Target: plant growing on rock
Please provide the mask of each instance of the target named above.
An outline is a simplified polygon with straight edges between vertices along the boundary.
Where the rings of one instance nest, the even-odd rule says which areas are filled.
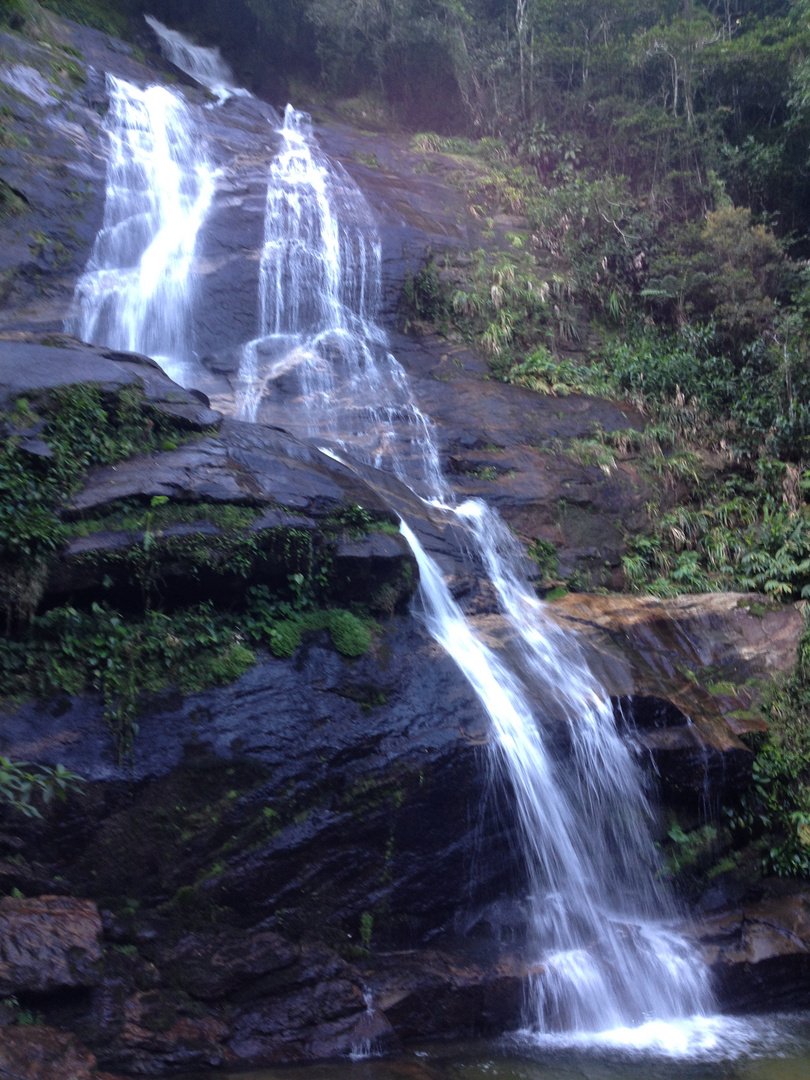
[[[49,561],[68,533],[60,514],[72,494],[77,490],[87,469],[94,464],[113,464],[135,453],[158,448],[166,436],[189,437],[175,423],[146,403],[143,391],[133,385],[111,394],[92,384],[80,384],[52,390],[33,403],[18,398],[1,418],[7,435],[0,454],[0,609],[5,618],[6,634],[16,625],[30,621],[38,605]]]
[[[328,620],[329,632],[336,649],[342,654],[348,657],[356,657],[364,654],[371,645],[371,634],[367,626],[359,619],[348,611],[334,610],[329,613]]]
[[[762,866],[766,872],[788,877],[810,877],[810,724],[810,631],[806,630],[800,641],[794,671],[787,677],[768,686],[763,704],[770,726],[767,736],[757,738],[752,784],[737,802],[724,808],[725,817],[742,842],[762,838],[766,843]]]
[[[81,792],[82,778],[60,764],[53,767],[39,765],[34,766],[24,762],[14,762],[5,757],[0,757],[0,804],[5,804],[27,817],[38,818],[42,816],[37,803],[49,804],[54,798],[64,801],[68,795]]]

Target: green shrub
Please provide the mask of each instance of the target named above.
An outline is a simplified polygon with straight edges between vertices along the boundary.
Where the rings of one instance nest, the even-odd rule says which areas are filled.
[[[562,396],[572,392],[607,395],[610,389],[603,370],[599,365],[591,367],[566,360],[557,360],[544,345],[540,345],[524,360],[511,366],[504,379],[514,384],[521,385],[540,393],[558,395]]]
[[[235,643],[224,651],[214,655],[209,664],[210,677],[212,681],[219,685],[226,685],[235,681],[256,662],[256,654],[241,644]]]
[[[15,435],[5,440],[0,450],[0,611],[5,614],[7,634],[15,623],[29,622],[36,609],[50,558],[68,533],[58,513],[79,486],[89,466],[112,464],[136,453],[156,449],[168,434],[179,439],[189,437],[174,421],[149,406],[141,388],[132,386],[111,393],[92,383],[57,388],[32,404],[19,398],[12,411],[3,417],[13,429],[24,431],[44,419],[41,437],[51,452],[51,457],[40,457],[23,452]]]
[[[0,804],[6,804],[28,817],[42,817],[36,803],[40,801],[47,805],[54,797],[64,801],[69,793],[76,793],[81,791],[82,778],[61,765],[53,767],[38,765],[30,765],[26,762],[13,762],[7,758],[0,756]]]
[[[759,737],[751,786],[734,804],[724,807],[724,813],[730,825],[743,840],[763,838],[766,842],[763,870],[785,877],[810,877],[810,700],[810,630],[806,630],[800,640],[796,664],[789,677],[774,681],[767,689],[762,706],[769,722],[769,734]]]
[[[119,11],[115,10],[115,6],[103,0],[41,0],[43,6],[59,15],[78,23],[117,37],[125,37],[127,26],[126,16]]]

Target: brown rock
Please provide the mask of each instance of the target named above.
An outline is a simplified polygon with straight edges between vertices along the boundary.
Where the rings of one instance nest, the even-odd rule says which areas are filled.
[[[688,724],[640,725],[631,737],[642,752],[649,755],[663,779],[679,789],[700,792],[708,785],[716,792],[745,786],[750,779],[752,753],[737,737],[748,731],[768,728],[758,707],[762,688],[776,673],[790,671],[795,661],[797,644],[804,627],[803,617],[793,605],[773,605],[759,595],[712,593],[663,599],[627,595],[589,596],[573,593],[547,606],[549,615],[564,626],[576,630],[610,694],[626,699],[641,695],[674,704]]]
[[[23,1027],[0,1027],[0,1075],[5,1080],[95,1080],[101,1080],[101,1074],[96,1073],[96,1060],[93,1054],[76,1039],[73,1034],[41,1026]]]
[[[229,1033],[229,1027],[221,1018],[211,1015],[197,1016],[181,1015],[171,992],[150,991],[146,993],[135,993],[124,1002],[124,1026],[113,1041],[103,1048],[103,1063],[128,1072],[145,1073],[183,1068],[218,1067],[231,1060],[223,1045]]]
[[[329,950],[316,946],[305,946],[301,951],[300,964],[288,977],[287,985],[245,1008],[235,1018],[229,1050],[240,1064],[257,1066],[275,1062],[312,1060],[366,1050],[373,1044],[380,1048],[390,1049],[397,1040],[388,1019],[367,1001],[356,971]]]
[[[287,968],[298,960],[299,950],[279,935],[268,931],[250,934],[228,929],[207,933],[193,933],[184,937],[165,959],[173,974],[173,981],[192,996],[206,1000],[222,997],[267,974]]]
[[[87,987],[100,983],[99,962],[101,958],[101,923],[97,907],[92,901],[52,896],[44,896],[34,899],[3,898],[0,902],[0,993],[33,992],[49,992],[66,987]]]
[[[763,1011],[771,1009],[805,1007],[810,1001],[810,893],[799,892],[792,895],[758,901],[708,919],[698,931],[706,959],[710,966],[721,1007],[741,1011]]]
[[[262,1002],[243,1012],[236,1022],[230,1049],[240,1064],[257,1066],[274,1062],[314,1059],[347,1054],[369,1034],[366,1003],[358,986],[347,979],[335,979],[328,982],[301,988],[296,992]],[[388,1024],[381,1017],[380,1026],[388,1031]]]
[[[476,959],[468,955],[455,956],[435,949],[417,953],[380,955],[374,959],[374,971],[365,974],[375,1004],[382,1009],[401,1039],[421,1038],[435,1034],[457,1038],[485,1032],[501,1032],[515,1027],[520,1021],[527,979],[531,973],[522,958],[508,955]]]

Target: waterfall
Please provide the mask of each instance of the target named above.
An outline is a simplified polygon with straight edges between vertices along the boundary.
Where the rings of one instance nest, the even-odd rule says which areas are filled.
[[[243,416],[269,415],[343,456],[391,471],[467,531],[473,561],[495,586],[501,609],[513,632],[519,658],[510,665],[479,639],[452,598],[440,572],[405,522],[401,528],[419,563],[424,622],[432,635],[455,660],[476,692],[492,723],[494,764],[513,791],[530,887],[532,949],[538,972],[532,979],[528,1024],[536,1031],[600,1032],[658,1021],[676,1021],[710,1011],[711,999],[704,965],[689,944],[666,926],[676,913],[657,877],[658,862],[649,831],[650,812],[638,763],[617,733],[610,701],[586,665],[574,637],[554,627],[520,571],[521,549],[497,515],[478,500],[456,506],[441,472],[429,421],[416,406],[404,371],[388,350],[386,334],[375,321],[380,291],[380,249],[365,199],[344,171],[330,163],[313,142],[306,116],[287,107],[280,151],[270,168],[260,280],[261,323],[257,338],[245,347],[241,372]],[[565,721],[571,753],[562,759],[550,750],[543,732],[548,714]]]
[[[109,106],[103,125],[110,145],[103,226],[97,235],[87,267],[78,282],[65,329],[86,341],[155,357],[171,377],[182,383],[193,355],[192,319],[195,297],[192,269],[197,236],[213,196],[215,171],[204,155],[193,118],[180,97],[161,86],[142,89],[107,74]]]
[[[455,603],[439,570],[405,522],[401,529],[419,564],[421,611],[428,630],[459,665],[491,719],[493,769],[512,790],[529,885],[531,986],[526,1024],[534,1034],[564,1032],[578,1036],[654,1026],[659,1042],[663,1023],[683,1037],[684,1021],[697,1016],[693,1030],[704,1032],[712,1001],[702,960],[670,926],[677,912],[657,878],[658,862],[648,829],[650,813],[638,764],[617,734],[610,704],[572,636],[554,627],[521,571],[521,550],[497,515],[478,500],[456,505],[441,471],[429,418],[421,412],[379,322],[381,251],[369,208],[349,176],[319,152],[307,118],[288,106],[269,177],[259,274],[260,314],[255,338],[243,346],[237,402],[243,418],[273,419],[338,454],[393,473],[467,536],[472,566],[491,580],[515,643],[508,659],[482,641]],[[214,175],[201,153],[191,120],[178,98],[157,86],[143,91],[109,78],[110,108],[105,124],[111,147],[104,223],[77,291],[70,326],[86,339],[154,355],[179,382],[190,350],[194,294],[191,271],[197,233],[212,195]],[[570,746],[565,755],[548,742],[548,719],[564,724]]]
[[[270,166],[260,267],[260,323],[258,336],[244,347],[242,364],[240,414],[253,420],[268,393],[276,395],[279,421],[380,469],[388,469],[424,496],[449,497],[430,435],[430,423],[414,402],[405,372],[388,350],[387,335],[374,320],[381,302],[381,248],[363,195],[344,170],[332,164],[312,141],[307,117],[288,106],[280,134],[283,145]]]
[[[193,45],[180,33],[167,27],[151,15],[145,14],[144,19],[158,38],[162,55],[179,69],[185,72],[215,95],[220,102],[232,96],[250,96],[249,92],[235,85],[232,71],[221,55],[219,49]]]

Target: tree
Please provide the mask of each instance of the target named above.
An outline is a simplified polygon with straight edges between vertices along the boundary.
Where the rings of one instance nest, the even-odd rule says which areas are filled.
[[[707,48],[722,37],[722,31],[713,17],[704,12],[689,18],[680,17],[664,22],[639,36],[636,42],[636,58],[639,66],[647,66],[658,58],[665,57],[668,77],[662,78],[661,82],[665,105],[670,105],[673,115],[678,115],[682,100],[687,125],[691,127],[695,123],[694,108],[695,94],[702,71],[702,58]]]

